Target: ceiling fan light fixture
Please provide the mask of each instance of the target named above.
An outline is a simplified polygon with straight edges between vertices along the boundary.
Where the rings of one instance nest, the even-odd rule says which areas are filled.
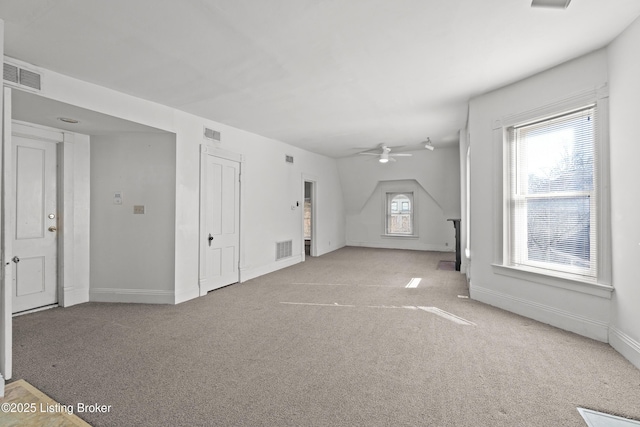
[[[383,153],[381,153],[379,160],[380,163],[385,163],[389,162],[389,156],[388,151],[384,150]]]
[[[433,151],[435,147],[432,144],[430,138],[427,138],[424,148],[429,150],[432,151]]]

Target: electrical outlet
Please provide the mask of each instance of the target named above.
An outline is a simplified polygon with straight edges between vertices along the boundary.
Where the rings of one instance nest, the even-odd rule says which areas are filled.
[[[117,190],[114,194],[113,203],[117,205],[122,205],[122,192],[118,191]]]
[[[134,205],[133,208],[133,213],[136,214],[145,214],[145,206],[143,205]]]

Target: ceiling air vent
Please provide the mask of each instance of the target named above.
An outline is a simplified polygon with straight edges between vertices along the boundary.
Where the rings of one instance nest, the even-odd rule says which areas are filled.
[[[294,160],[293,156],[287,155],[285,155],[285,159],[286,163],[293,164],[294,162]]]
[[[221,133],[212,129],[205,127],[204,130],[204,137],[210,140],[215,141],[221,141]]]
[[[16,65],[11,63],[3,62],[3,79],[5,82],[20,88],[41,91],[41,74],[25,68]]]

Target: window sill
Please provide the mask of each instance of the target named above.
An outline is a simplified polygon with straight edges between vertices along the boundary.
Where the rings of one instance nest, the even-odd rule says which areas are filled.
[[[603,298],[610,299],[614,289],[611,285],[600,284],[595,281],[591,281],[580,276],[568,274],[549,272],[546,270],[532,268],[508,266],[499,264],[492,264],[493,270],[495,274],[501,275],[559,288],[596,296]]]
[[[413,239],[418,239],[419,237],[418,235],[398,234],[382,234],[381,237],[384,238],[394,238]]]

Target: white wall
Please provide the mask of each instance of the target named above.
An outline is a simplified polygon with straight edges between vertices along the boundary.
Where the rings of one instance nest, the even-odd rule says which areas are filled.
[[[470,290],[472,298],[602,341],[608,341],[608,327],[610,319],[610,291],[596,286],[583,286],[561,281],[550,281],[538,276],[522,275],[515,277],[494,266],[502,261],[502,139],[494,140],[494,128],[498,128],[503,117],[540,108],[586,90],[595,90],[607,82],[607,55],[605,50],[600,50],[514,84],[471,100],[468,127],[471,150],[471,222],[470,226],[471,242]]]
[[[318,255],[322,255],[345,245],[344,234],[344,217],[342,203],[342,193],[335,160],[305,151],[274,140],[270,140],[246,133],[236,148],[242,152],[244,159],[242,175],[242,206],[241,267],[242,281],[247,280],[302,260],[304,253],[302,224],[304,185],[303,175],[316,181],[316,226]],[[293,258],[275,262],[275,246],[278,241],[293,240]],[[285,155],[294,156],[294,163],[290,164],[285,162]]]
[[[356,156],[339,159],[338,164],[343,191],[346,214],[347,245],[356,246],[427,250],[455,251],[455,234],[452,222],[446,220],[450,218],[460,218],[460,179],[458,146],[413,152],[413,157],[402,157],[396,162],[380,164],[375,157],[363,156]],[[381,183],[401,182],[406,180],[415,181],[417,190],[415,202],[417,210],[418,239],[382,237],[384,226],[383,193]]]
[[[640,276],[638,272],[638,261],[640,257],[640,200],[637,185],[640,180],[640,169],[638,165],[640,154],[637,125],[640,114],[640,57],[638,53],[640,46],[640,21],[636,20],[608,49],[609,59],[610,90],[611,178],[612,239],[613,243],[613,275],[615,290],[612,301],[610,344],[640,368]]]
[[[335,160],[299,149],[277,141],[205,119],[158,104],[137,98],[40,68],[44,75],[42,96],[105,114],[139,123],[175,134],[175,201],[173,279],[173,289],[167,291],[165,283],[154,288],[162,298],[172,298],[172,302],[178,303],[198,296],[199,194],[199,150],[204,126],[220,131],[222,136],[221,148],[244,156],[241,196],[241,275],[243,281],[301,260],[303,249],[301,208],[291,211],[291,205],[298,201],[302,202],[302,174],[317,177],[317,242],[320,255],[345,245],[344,211],[342,193]],[[275,242],[291,238],[294,243],[294,257],[287,261],[275,262]],[[284,163],[285,154],[294,155],[295,162],[293,166]],[[158,302],[153,298],[147,302]]]
[[[91,237],[90,256],[91,264],[90,297],[92,301],[115,302],[119,301],[173,303],[175,244],[175,135],[168,133],[124,133],[116,135],[91,137]],[[122,192],[122,204],[114,204],[114,192]],[[144,214],[133,214],[134,205],[144,205]]]

